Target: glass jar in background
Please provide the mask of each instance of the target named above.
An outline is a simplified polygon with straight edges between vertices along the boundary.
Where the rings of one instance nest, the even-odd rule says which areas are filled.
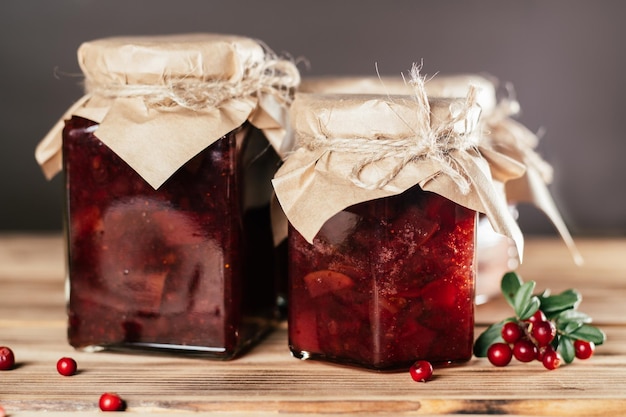
[[[438,363],[460,363],[471,359],[474,325],[476,212],[489,205],[491,215],[517,243],[521,236],[501,194],[497,194],[484,160],[473,149],[476,121],[480,112],[472,95],[465,99],[429,99],[416,76],[420,96],[316,94],[298,93],[291,111],[295,149],[278,171],[273,182],[276,195],[288,220],[289,288],[288,328],[290,349],[295,357],[335,362],[379,370],[407,368],[419,358]],[[468,175],[474,174],[482,178],[476,183]],[[489,195],[494,201],[481,201],[481,196]]]
[[[501,281],[503,276],[506,272],[516,270],[519,264],[515,243],[508,237],[499,233],[495,232],[486,216],[480,215],[478,219],[477,230],[477,267],[478,273],[476,281],[476,295],[475,300],[476,304],[480,305],[501,294]],[[509,208],[513,216],[517,219],[517,208],[511,204]]]
[[[87,95],[69,114],[62,132],[61,147],[66,196],[65,223],[68,253],[68,336],[70,345],[83,350],[117,349],[146,350],[192,354],[208,358],[229,359],[243,353],[274,327],[277,319],[273,240],[270,220],[271,180],[281,160],[264,131],[255,126],[257,116],[265,114],[257,91],[274,89],[274,100],[285,112],[291,98],[286,94],[298,80],[297,70],[287,61],[268,80],[264,48],[247,38],[202,34],[139,38],[109,38],[83,44],[79,50],[79,61],[86,76]],[[59,132],[52,132],[38,148],[38,157],[47,149],[59,150]],[[268,123],[264,118],[263,128],[283,129],[281,125]]]

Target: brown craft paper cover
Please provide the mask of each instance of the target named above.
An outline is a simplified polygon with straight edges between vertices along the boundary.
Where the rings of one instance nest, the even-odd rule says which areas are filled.
[[[480,110],[474,94],[469,94],[467,99],[426,99],[425,93],[418,88],[416,96],[298,94],[291,109],[292,123],[296,139],[296,149],[286,160],[275,176],[273,183],[278,200],[288,220],[310,243],[327,219],[353,204],[401,193],[417,184],[424,190],[435,192],[461,205],[486,214],[495,230],[509,237],[515,242],[520,258],[523,250],[523,237],[509,210],[503,193],[497,184],[522,175],[524,168],[513,160],[488,149],[481,151],[477,129]],[[445,143],[445,151],[412,158],[411,154],[425,142]],[[393,149],[398,143],[400,152],[381,150],[379,145],[386,143]]]
[[[124,160],[156,189],[188,160],[220,138],[248,121],[263,131],[274,148],[279,151],[286,130],[287,110],[293,90],[299,83],[299,73],[292,62],[279,59],[257,41],[243,37],[212,34],[189,34],[146,37],[114,37],[83,43],[78,50],[78,60],[85,77],[86,95],[70,108],[37,147],[35,155],[46,176],[50,178],[62,169],[61,152],[63,121],[73,115],[84,117],[99,123],[95,135]]]
[[[506,182],[504,186],[507,200],[512,203],[526,202],[534,205],[545,213],[557,230],[570,251],[575,262],[581,264],[582,258],[556,205],[548,189],[548,185],[552,180],[552,168],[535,150],[539,141],[537,136],[520,123],[513,119],[520,111],[519,103],[513,98],[509,96],[499,100],[497,92],[497,80],[493,77],[474,74],[457,74],[445,75],[439,74],[428,79],[423,85],[429,97],[465,97],[471,85],[476,88],[476,103],[483,109],[479,123],[482,125],[483,145],[516,160],[526,167],[524,175]],[[396,77],[363,77],[346,76],[342,77],[304,77],[297,91],[301,92],[330,94],[335,93],[348,94],[364,93],[373,94],[412,94],[413,86],[406,80]]]

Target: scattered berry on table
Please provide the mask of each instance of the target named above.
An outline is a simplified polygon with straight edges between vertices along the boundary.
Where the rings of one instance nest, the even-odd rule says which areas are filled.
[[[71,376],[75,374],[77,370],[77,365],[76,361],[72,358],[68,357],[62,357],[57,361],[56,368],[58,373],[64,376]]]
[[[114,393],[105,393],[100,396],[99,402],[99,406],[100,410],[105,411],[123,411],[125,408],[125,403],[119,395]]]
[[[411,365],[409,371],[411,376],[414,381],[419,382],[425,382],[431,379],[433,372],[433,368],[431,363],[425,360],[420,360]]]
[[[0,346],[0,370],[10,370],[14,368],[15,364],[15,357],[13,351],[8,347],[4,346]]]

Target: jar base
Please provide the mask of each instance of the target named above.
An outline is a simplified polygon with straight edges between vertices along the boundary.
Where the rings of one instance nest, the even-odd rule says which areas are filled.
[[[313,360],[341,366],[356,367],[372,371],[381,372],[406,372],[414,362],[423,358],[415,358],[414,360],[397,363],[385,363],[381,364],[365,363],[342,358],[335,357],[308,351],[295,349],[290,345],[290,352],[293,358],[304,360]],[[455,360],[437,361],[429,361],[434,366],[439,367],[461,365],[468,363],[472,356]],[[428,360],[427,357],[422,359]]]
[[[238,358],[258,344],[277,328],[278,320],[263,320],[256,318],[254,326],[248,325],[240,330],[240,336],[243,336],[239,343],[223,346],[191,345],[142,341],[110,341],[105,343],[79,344],[69,341],[71,346],[78,351],[89,353],[95,353],[104,351],[134,354],[150,354],[167,356],[172,355],[193,357],[216,360],[230,360]]]
[[[273,329],[267,329],[258,335],[233,349],[229,349],[222,347],[182,345],[163,343],[131,342],[127,342],[118,344],[94,345],[74,347],[77,351],[91,353],[95,353],[104,351],[143,355],[148,354],[168,356],[170,355],[194,357],[206,359],[226,361],[236,359],[251,349],[274,330]]]

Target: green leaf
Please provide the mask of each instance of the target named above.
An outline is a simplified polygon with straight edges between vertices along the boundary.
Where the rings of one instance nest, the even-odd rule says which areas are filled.
[[[585,323],[591,323],[591,318],[587,314],[574,310],[565,310],[553,318],[558,331],[564,334],[569,334],[573,332],[579,328]]]
[[[549,319],[566,310],[575,309],[579,305],[582,300],[581,294],[577,291],[573,289],[570,289],[556,295],[540,296],[541,309]]]
[[[537,296],[532,296],[524,309],[518,313],[518,317],[522,320],[525,320],[531,317],[539,310],[540,306],[540,302]]]
[[[567,335],[572,333],[578,329],[583,325],[583,323],[576,321],[569,321],[567,322],[561,323],[557,323],[556,327],[559,332]]]
[[[530,281],[523,284],[517,291],[513,299],[513,307],[517,316],[522,320],[527,318],[531,316],[523,317],[532,307],[528,307],[533,297],[532,293],[533,293],[536,284],[534,281]],[[533,300],[532,303],[536,303]],[[536,302],[538,305],[538,300]]]
[[[574,342],[571,338],[566,336],[559,337],[558,350],[562,357],[564,361],[568,364],[572,362],[575,358],[575,353]]]
[[[606,336],[604,332],[596,327],[588,324],[584,324],[577,329],[568,335],[573,338],[584,340],[592,342],[598,345],[602,344],[606,340]]]
[[[503,325],[507,320],[497,323],[493,324],[487,328],[484,332],[479,335],[474,344],[473,352],[476,357],[486,357],[488,348],[495,342],[502,342],[503,340],[501,336],[501,333]]]
[[[522,284],[521,278],[514,272],[507,272],[503,277],[501,281],[501,291],[503,295],[509,304],[514,308],[514,298]]]
[[[557,323],[564,322],[570,322],[589,323],[592,321],[591,317],[584,313],[576,310],[564,310],[554,317],[554,319]]]

